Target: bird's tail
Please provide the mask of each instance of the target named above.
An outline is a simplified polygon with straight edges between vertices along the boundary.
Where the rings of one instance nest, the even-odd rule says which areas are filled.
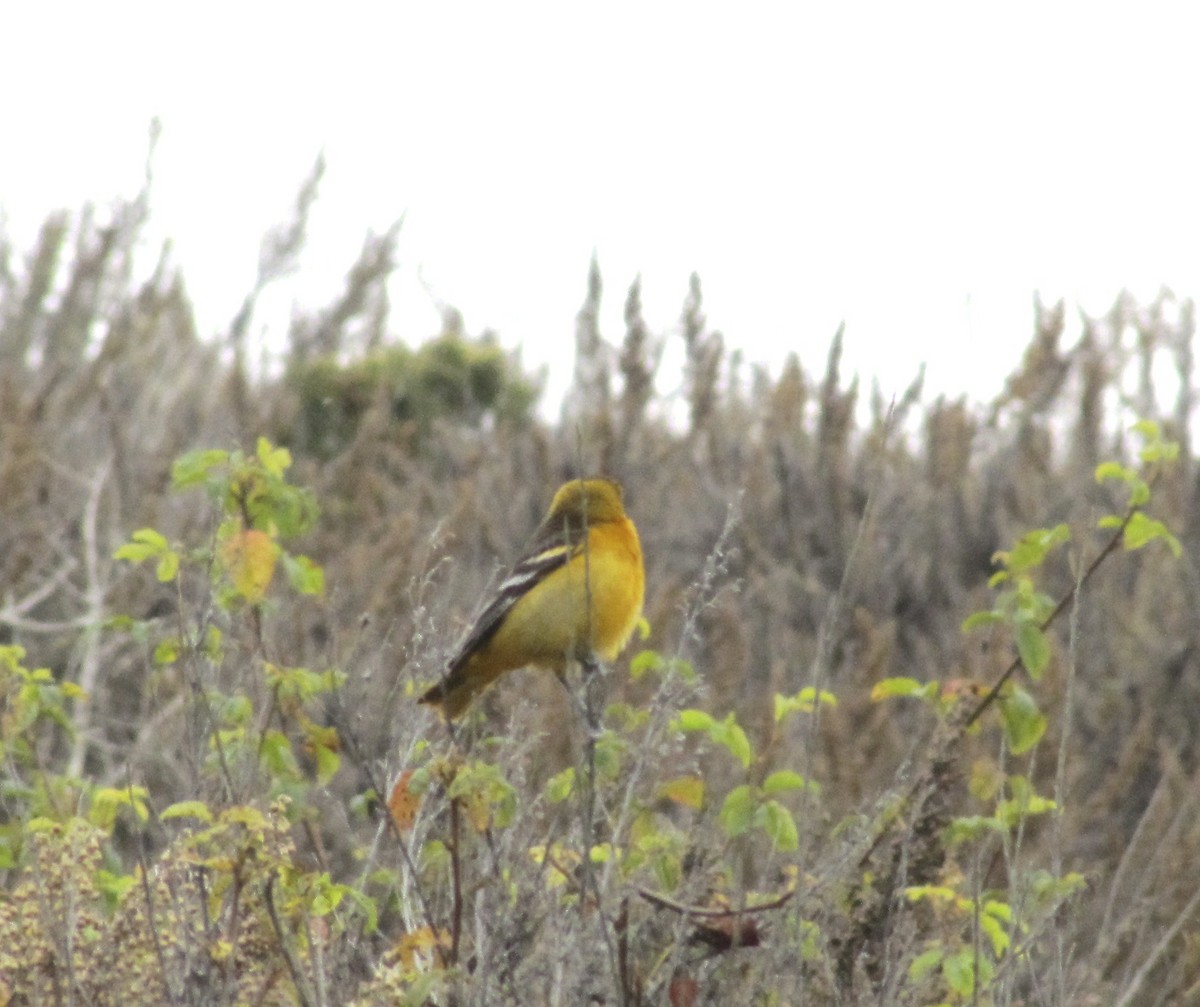
[[[451,670],[444,678],[421,695],[418,702],[434,706],[446,720],[453,721],[462,715],[475,697],[487,687],[499,675],[489,675],[483,670],[469,661]]]

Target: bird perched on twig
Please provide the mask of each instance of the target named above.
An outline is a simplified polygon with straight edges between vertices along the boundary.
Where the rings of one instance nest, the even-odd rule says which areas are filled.
[[[624,509],[621,485],[606,478],[573,479],[559,488],[526,553],[499,585],[449,663],[445,678],[420,696],[420,702],[437,706],[447,719],[454,720],[466,710],[472,700],[505,672],[528,666],[552,670],[562,678],[569,663],[594,656],[609,662],[623,649],[640,618],[644,595],[644,568],[638,532]]]

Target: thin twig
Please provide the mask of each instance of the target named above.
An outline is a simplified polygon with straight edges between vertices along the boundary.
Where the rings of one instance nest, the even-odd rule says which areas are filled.
[[[136,834],[135,853],[139,867],[138,873],[142,895],[146,908],[146,919],[167,998],[173,1006],[181,1002],[180,997],[173,988],[165,957],[163,941],[158,929],[154,897],[149,883],[150,867],[145,854],[145,833],[139,829]]]
[[[84,648],[80,663],[78,683],[87,698],[92,696],[100,673],[100,634],[107,586],[101,576],[97,530],[100,501],[112,464],[110,458],[100,466],[91,480],[81,526],[86,584],[84,594],[86,600]],[[74,741],[67,767],[67,775],[78,778],[82,773],[89,745],[88,739],[93,703],[86,698],[74,704],[73,719]]]
[[[57,571],[50,577],[27,595],[16,601],[9,600],[0,611],[0,624],[9,625],[27,632],[56,633],[81,628],[87,625],[87,616],[55,622],[48,622],[24,618],[26,614],[51,595],[68,580],[70,576],[78,567],[78,561],[72,556],[66,556]]]
[[[788,889],[769,901],[739,908],[726,907],[720,908],[693,906],[678,902],[658,893],[640,887],[636,890],[642,898],[651,903],[679,914],[693,917],[719,919],[726,919],[749,915],[764,911],[776,909],[782,906],[795,896],[797,888]]]
[[[1164,934],[1134,975],[1129,984],[1114,1007],[1126,1007],[1137,1000],[1150,973],[1166,952],[1182,928],[1200,907],[1200,888],[1198,888]]]
[[[265,903],[272,926],[279,940],[281,952],[283,955],[295,989],[303,1007],[315,1007],[303,976],[290,944],[290,934],[285,933],[275,905],[274,894],[275,875],[272,873],[265,886]]]
[[[456,964],[459,958],[462,925],[463,903],[462,886],[460,800],[456,797],[450,797],[451,832],[451,861],[453,896],[451,930],[451,947],[447,962],[451,965]]]
[[[1072,732],[1079,653],[1081,604],[1072,605],[1068,626],[1068,657],[1061,730],[1057,756],[1054,799],[1057,809],[1066,807],[1068,786],[1067,771],[1067,758]],[[1056,956],[1054,964],[1055,999],[1061,1003],[1066,1003],[1066,940],[1061,930],[1055,929]],[[1064,872],[1065,820],[1060,813],[1053,818],[1053,838],[1052,863],[1054,875],[1061,878]],[[1075,593],[1077,598],[1081,596],[1082,579],[1081,575],[1076,578]]]
[[[1072,587],[1060,600],[1053,610],[1039,626],[1042,631],[1046,630],[1078,596],[1080,592],[1106,558],[1120,545],[1127,527],[1140,508],[1134,507],[1129,509],[1121,523],[1115,530],[1113,535]],[[1025,666],[1019,654],[1012,662],[972,712],[963,725],[964,732],[974,724],[998,697],[1002,689],[1016,672]]]

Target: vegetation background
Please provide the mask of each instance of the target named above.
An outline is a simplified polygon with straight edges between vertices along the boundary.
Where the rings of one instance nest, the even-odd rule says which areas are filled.
[[[537,412],[537,377],[448,312],[443,333],[415,349],[389,339],[387,291],[396,231],[369,237],[336,302],[293,321],[284,353],[266,356],[253,335],[256,299],[300,257],[319,171],[300,192],[296,217],[263,239],[259,281],[220,341],[198,338],[185,282],[165,252],[149,279],[135,279],[133,260],[147,212],[144,195],[120,204],[103,227],[91,208],[48,218],[32,250],[0,242],[0,638],[9,646],[1,689],[0,1003],[731,1003],[1187,1004],[1200,1002],[1197,521],[1193,305],[1166,293],[1145,305],[1121,295],[1070,342],[1064,305],[1041,306],[1027,347],[993,403],[925,397],[919,380],[895,403],[840,372],[840,336],[822,362],[792,358],[777,376],[751,365],[706,322],[699,279],[681,294],[680,324],[664,334],[643,322],[637,284],[625,292],[625,332],[598,331],[602,276],[592,268],[577,321],[575,382],[558,421]],[[599,470],[621,479],[647,555],[647,656],[607,670],[604,726],[555,682],[522,672],[495,688],[455,739],[412,696],[436,677],[482,593],[519,549],[560,481]],[[992,717],[964,737],[956,701],[996,682],[1016,653],[1008,625],[964,634],[964,618],[994,605],[995,556],[1031,529],[1068,525],[1073,541],[1038,570],[1038,591],[1063,598],[1107,540],[1095,521],[1123,505],[1093,474],[1102,461],[1137,466],[1134,420],[1155,419],[1180,446],[1178,462],[1155,481],[1150,509],[1183,544],[1112,557],[1047,633],[1050,649],[1040,681],[1023,683],[1045,717],[1045,736],[1020,754]],[[270,511],[271,548],[320,565],[324,583],[279,577],[256,595],[225,554],[230,519],[258,528],[234,482],[216,496],[172,490],[173,463],[197,449],[243,450],[227,469],[309,490]],[[115,558],[138,529],[157,529],[180,571]],[[889,699],[876,686],[899,677],[938,684],[934,692]],[[669,341],[683,343],[683,373],[659,371]],[[291,466],[254,448],[260,437],[290,452]],[[733,791],[751,803],[739,822]]]

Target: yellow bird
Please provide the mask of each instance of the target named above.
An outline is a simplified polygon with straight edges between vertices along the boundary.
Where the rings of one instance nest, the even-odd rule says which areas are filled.
[[[474,698],[505,672],[532,665],[563,675],[569,662],[594,655],[605,661],[613,660],[627,643],[641,615],[644,596],[644,568],[639,538],[635,525],[624,512],[622,486],[607,478],[571,480],[556,491],[546,516],[534,534],[528,551],[503,580],[449,663],[445,678],[422,695],[419,702],[437,706],[450,721],[462,714]]]

